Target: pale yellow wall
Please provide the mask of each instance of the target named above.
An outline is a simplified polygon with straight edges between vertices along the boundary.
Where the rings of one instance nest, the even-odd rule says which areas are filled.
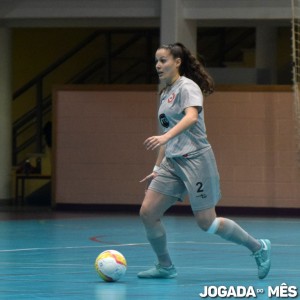
[[[59,204],[140,204],[145,192],[139,181],[152,170],[155,159],[155,153],[144,149],[142,143],[148,137],[156,134],[157,114],[156,101],[157,91],[121,91],[112,86],[112,91],[98,90],[94,87],[89,90],[71,87],[57,91],[55,115],[55,138],[53,152],[54,172],[54,200]],[[293,119],[293,95],[291,87],[283,90],[279,87],[265,87],[259,90],[255,86],[241,91],[234,90],[218,91],[206,99],[204,106],[208,137],[215,154],[221,178],[222,199],[220,206],[294,208],[300,208],[300,171]]]

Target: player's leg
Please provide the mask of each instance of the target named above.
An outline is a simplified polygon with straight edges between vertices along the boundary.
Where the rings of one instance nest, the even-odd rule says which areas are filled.
[[[172,159],[164,159],[160,166],[162,167],[158,171],[158,175],[152,180],[146,194],[140,210],[140,215],[146,230],[147,237],[158,259],[158,263],[155,268],[139,273],[137,277],[144,278],[172,278],[176,277],[177,273],[169,255],[167,247],[167,241],[165,229],[162,223],[161,219],[167,209],[179,200],[183,200],[186,190],[184,185],[180,178],[176,176],[173,167],[173,163]]]
[[[270,267],[270,242],[267,240],[258,240],[253,237],[236,223],[232,220],[225,218],[217,218],[215,210],[215,207],[221,197],[220,188],[220,180],[213,151],[209,150],[202,155],[193,159],[189,159],[187,160],[181,159],[179,166],[185,166],[184,168],[180,167],[181,172],[181,176],[187,188],[191,205],[199,227],[210,233],[218,235],[223,238],[234,243],[243,245],[252,251],[258,265],[259,271],[259,278],[263,278],[268,274]]]
[[[157,256],[159,264],[165,267],[172,265],[172,263],[167,249],[167,245],[166,232],[163,224],[161,219],[167,209],[173,205],[178,199],[171,196],[164,195],[155,191],[151,190],[147,190],[145,197],[140,210],[140,216],[144,225],[146,232],[148,240]]]
[[[152,248],[156,255],[158,260],[158,264],[153,268],[138,273],[138,278],[173,278],[177,276],[177,272],[171,260],[167,247],[167,243],[166,232],[161,220],[162,217],[167,209],[174,204],[177,200],[177,198],[170,196],[164,195],[155,191],[151,190],[147,190],[143,203],[140,210],[140,216],[143,222],[146,232],[148,240],[152,247]]]
[[[258,251],[262,247],[260,242],[248,233],[235,222],[227,218],[216,217],[215,208],[212,208],[201,211],[195,211],[194,214],[198,224],[200,228],[209,233],[218,235],[224,239],[232,242],[238,244],[242,245],[246,247],[251,251],[254,252]]]
[[[225,239],[238,244],[242,244],[253,252],[258,251],[261,247],[260,242],[251,236],[245,231],[235,222],[229,219],[216,217],[215,206],[221,197],[220,188],[220,180],[215,158],[212,150],[210,149],[197,158],[186,162],[188,165],[186,177],[186,185],[190,196],[190,200],[192,208],[198,224],[203,230],[214,233]],[[194,172],[195,168],[199,172]]]
[[[257,264],[258,268],[258,277],[261,279],[265,278],[268,274],[270,269],[271,263],[271,244],[269,240],[263,239],[258,240],[253,237],[235,222],[227,218],[216,217],[215,208],[212,208],[201,211],[194,211],[198,226],[208,233],[218,235],[224,239],[232,242],[238,244],[242,245],[248,248],[252,252]]]

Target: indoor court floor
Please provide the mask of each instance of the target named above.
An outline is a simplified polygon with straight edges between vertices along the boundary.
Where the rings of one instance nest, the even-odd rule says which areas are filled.
[[[296,218],[265,218],[231,217],[257,238],[269,238],[272,242],[272,267],[268,277],[263,280],[258,280],[255,261],[246,248],[232,244],[217,237],[209,235],[199,230],[192,215],[167,215],[164,219],[168,234],[170,252],[178,272],[178,278],[165,280],[149,279],[137,279],[136,273],[153,265],[155,258],[146,240],[142,223],[136,214],[95,214],[57,213],[42,214],[16,218],[0,213],[0,299],[55,299],[118,300],[145,299],[149,300],[200,299],[199,293],[204,293],[205,286],[210,287],[226,286],[228,288],[242,286],[246,288],[253,287],[257,295],[257,299],[270,299],[268,292],[270,287],[278,291],[282,283],[296,287],[299,299],[300,281],[300,220]],[[114,249],[120,251],[126,257],[128,265],[127,273],[120,281],[113,283],[104,283],[94,270],[94,262],[99,253],[108,249]],[[208,299],[223,299],[223,296],[205,298]],[[277,299],[280,294],[275,294],[270,298]],[[283,293],[289,289],[282,289]]]

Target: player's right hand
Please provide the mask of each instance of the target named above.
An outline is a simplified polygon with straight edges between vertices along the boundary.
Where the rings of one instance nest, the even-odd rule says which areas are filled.
[[[145,182],[145,192],[147,191],[150,184],[153,179],[154,178],[158,175],[157,174],[156,172],[152,172],[152,173],[148,175],[143,179],[139,182],[141,183]]]

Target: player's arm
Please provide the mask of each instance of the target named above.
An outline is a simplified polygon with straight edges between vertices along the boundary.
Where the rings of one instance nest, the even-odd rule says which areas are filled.
[[[188,107],[184,110],[185,116],[176,125],[167,132],[165,134],[158,136],[152,136],[145,140],[144,144],[147,150],[153,150],[160,146],[164,145],[170,140],[183,132],[196,123],[198,119],[198,115],[202,108],[201,107],[191,106],[192,107]]]
[[[164,134],[168,140],[168,141],[180,134],[186,130],[193,125],[197,123],[198,117],[199,112],[198,107],[189,107],[184,110],[185,114],[185,115],[180,122],[177,123],[174,127]]]

